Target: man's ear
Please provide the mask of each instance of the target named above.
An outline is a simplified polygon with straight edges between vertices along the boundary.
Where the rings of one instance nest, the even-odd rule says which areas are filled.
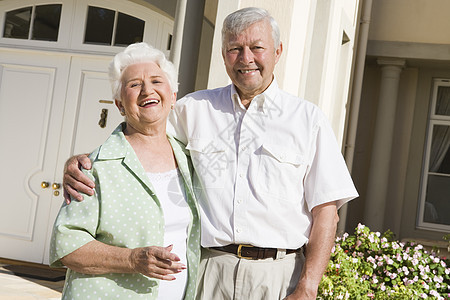
[[[276,48],[275,53],[276,58],[275,59],[275,63],[278,63],[278,61],[281,55],[283,50],[283,46],[281,40],[280,43],[278,47]]]

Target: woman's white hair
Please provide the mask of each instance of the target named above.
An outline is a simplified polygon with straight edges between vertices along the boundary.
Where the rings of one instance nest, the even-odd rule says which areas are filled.
[[[109,66],[109,77],[111,84],[112,91],[114,99],[121,101],[122,77],[122,72],[127,66],[138,63],[153,62],[157,64],[166,75],[170,85],[172,92],[178,92],[177,71],[173,64],[168,60],[166,58],[163,52],[151,46],[144,42],[129,45],[125,50],[115,55]]]
[[[227,34],[234,35],[239,35],[243,31],[252,25],[258,22],[263,21],[267,21],[270,25],[272,29],[272,36],[274,43],[274,48],[277,49],[280,43],[280,31],[277,23],[273,17],[264,9],[255,7],[248,7],[236,11],[228,15],[225,19],[223,23],[222,32],[222,45],[224,49],[225,43],[225,39]]]

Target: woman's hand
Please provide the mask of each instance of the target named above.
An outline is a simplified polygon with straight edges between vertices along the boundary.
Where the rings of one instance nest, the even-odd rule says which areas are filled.
[[[180,258],[176,254],[172,253],[173,245],[166,247],[159,247],[155,246],[138,248],[132,249],[130,257],[131,268],[135,271],[147,276],[163,280],[175,280],[175,277],[172,275],[180,272],[187,268],[184,264],[179,262]]]
[[[64,196],[66,203],[69,204],[71,200],[70,196],[74,197],[76,200],[81,201],[83,200],[83,196],[79,192],[84,193],[88,195],[93,195],[95,186],[94,182],[87,177],[80,169],[82,167],[86,169],[91,169],[91,162],[86,153],[80,155],[74,156],[68,159],[65,165],[63,178]]]

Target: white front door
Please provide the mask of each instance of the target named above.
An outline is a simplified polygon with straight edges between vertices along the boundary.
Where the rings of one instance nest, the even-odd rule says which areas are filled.
[[[133,1],[113,0],[0,0],[0,138],[2,142],[0,149],[1,165],[0,186],[2,193],[0,200],[0,257],[48,264],[48,247],[52,226],[63,200],[61,187],[64,162],[73,154],[90,152],[103,142],[122,119],[113,102],[107,74],[108,63],[113,55],[122,50],[124,45],[130,42],[122,41],[116,33],[130,25],[126,19],[131,16],[133,21],[139,23],[144,22],[144,32],[138,38],[159,48],[167,53],[173,24],[173,20],[154,11],[146,5],[139,5]],[[48,23],[51,28],[58,31],[57,40],[35,38],[47,32],[32,24],[47,24],[45,16],[36,17],[36,12],[49,4],[61,5],[60,24]],[[106,27],[87,23],[91,9],[93,18],[98,14],[108,13],[114,16],[114,22]],[[86,32],[96,33],[94,39],[85,41]],[[112,37],[107,43],[103,43],[103,35]],[[49,20],[53,20],[54,15],[48,11]],[[22,36],[21,32],[28,32],[28,36]],[[121,16],[129,16],[122,20]],[[56,190],[52,188],[54,182]]]
[[[2,195],[0,203],[0,257],[15,259],[23,259],[33,262],[43,262],[47,232],[50,222],[49,213],[52,200],[61,203],[61,197],[54,197],[51,186],[55,182],[55,169],[57,162],[61,127],[64,109],[64,101],[69,70],[70,60],[67,56],[4,50],[0,49],[0,139],[3,143],[0,147],[0,156],[2,160],[2,166],[0,184]],[[45,189],[41,184],[49,184]]]
[[[0,257],[48,264],[48,249],[52,226],[63,200],[61,189],[53,190],[52,183],[61,184],[64,163],[69,156],[73,154],[90,152],[103,142],[122,119],[113,102],[107,71],[110,57],[85,57],[62,54],[48,54],[28,51],[16,53],[0,50],[0,135],[3,145],[0,149],[3,165],[0,183],[3,193],[0,203]]]

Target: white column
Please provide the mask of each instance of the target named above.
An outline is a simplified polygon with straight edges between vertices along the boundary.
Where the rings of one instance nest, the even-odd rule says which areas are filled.
[[[366,194],[364,220],[365,224],[375,231],[384,231],[384,218],[389,180],[391,152],[393,141],[398,90],[400,75],[402,69],[405,65],[405,61],[400,59],[378,59],[377,62],[381,67],[381,81],[379,98],[372,151],[367,190]]]
[[[180,2],[180,6],[177,9],[177,17],[182,18],[181,14],[184,12],[184,21],[181,33],[180,30],[181,24],[175,23],[177,24],[176,31],[177,36],[176,39],[178,48],[173,58],[179,60],[178,71],[179,69],[179,83],[178,98],[180,98],[188,93],[193,92],[195,88],[195,84],[201,35],[202,35],[202,27],[204,16],[204,12],[205,0],[191,0],[184,3]],[[182,34],[181,49],[179,49],[179,42],[180,34]],[[180,55],[179,58],[175,55]]]

